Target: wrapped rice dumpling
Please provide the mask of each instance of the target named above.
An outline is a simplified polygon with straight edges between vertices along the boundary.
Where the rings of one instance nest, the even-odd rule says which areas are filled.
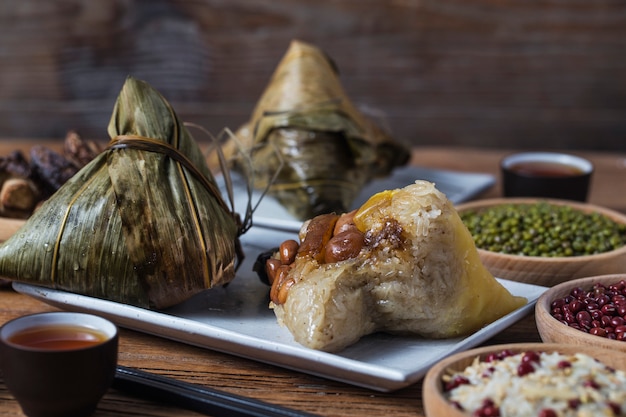
[[[272,282],[271,305],[280,323],[288,328],[296,341],[308,347],[328,351],[338,351],[359,340],[362,336],[379,331],[394,333],[418,335],[429,338],[446,338],[462,336],[475,331],[525,304],[525,299],[513,295],[494,278],[482,264],[470,233],[447,198],[429,182],[419,181],[402,189],[385,191],[373,196],[358,210],[341,216],[323,215],[313,218],[302,227],[299,245],[284,243],[279,254],[267,261],[267,268]]]
[[[240,228],[237,216],[228,209],[222,199],[202,153],[167,101],[147,83],[128,77],[119,95],[108,128],[111,139],[109,146],[66,183],[34,213],[22,228],[0,246],[0,276],[15,280],[144,307],[163,308],[176,304],[205,289],[229,282],[234,276],[238,240]]]
[[[409,151],[354,106],[343,89],[334,63],[317,47],[294,39],[280,62],[254,110],[250,120],[238,129],[235,134],[239,144],[230,142],[225,153],[232,154],[236,145],[244,148],[235,158],[234,168],[252,178],[255,187],[264,191],[269,186],[269,192],[297,219],[304,220],[321,213],[346,211],[364,185],[373,178],[388,175],[394,167],[405,164],[409,158]]]

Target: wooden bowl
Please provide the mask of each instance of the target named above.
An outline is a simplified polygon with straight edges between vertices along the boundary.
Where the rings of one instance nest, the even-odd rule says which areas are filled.
[[[479,255],[486,268],[496,277],[526,283],[550,287],[577,278],[626,272],[626,245],[609,252],[592,255],[565,257],[544,257],[513,255],[493,252],[478,248]],[[563,200],[528,198],[497,198],[495,199],[480,200],[459,205],[456,208],[459,213],[469,210],[479,210],[502,204],[534,203],[543,201],[556,205],[566,205],[586,213],[597,212],[606,216],[616,222],[626,224],[626,215],[600,206]]]
[[[591,345],[586,346],[538,343],[516,343],[510,344],[489,346],[477,348],[455,354],[435,364],[426,374],[423,384],[423,398],[426,417],[468,417],[469,414],[460,411],[445,398],[442,379],[443,375],[457,371],[461,371],[471,364],[474,359],[478,356],[482,361],[489,353],[498,352],[508,349],[515,353],[529,351],[558,352],[564,354],[581,353],[589,355],[614,368],[626,371],[626,354],[618,353]]]
[[[590,346],[620,351],[626,353],[626,341],[622,341],[612,340],[604,337],[593,335],[577,329],[568,326],[555,319],[550,313],[550,306],[553,300],[561,298],[569,294],[573,288],[580,287],[586,290],[590,288],[596,283],[600,283],[608,285],[618,282],[626,278],[626,273],[622,274],[614,274],[590,277],[578,279],[563,283],[549,289],[540,296],[535,306],[535,318],[538,331],[542,340],[547,343],[561,343],[573,346]]]

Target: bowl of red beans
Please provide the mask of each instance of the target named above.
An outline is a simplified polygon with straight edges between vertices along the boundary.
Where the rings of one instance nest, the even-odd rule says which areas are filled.
[[[626,214],[593,204],[562,200],[535,198],[496,198],[465,203],[456,207],[461,219],[472,235],[481,260],[487,269],[496,277],[521,282],[549,287],[578,278],[626,272]]]
[[[602,347],[626,353],[626,273],[596,276],[578,279],[557,285],[549,289],[538,298],[535,308],[535,317],[538,331],[543,341],[549,343],[563,343],[580,346]]]
[[[423,398],[426,417],[466,417],[470,416],[549,417],[608,416],[626,416],[626,354],[612,351],[591,345],[584,346],[548,343],[516,343],[479,347],[452,355],[435,364],[426,374],[423,384]]]

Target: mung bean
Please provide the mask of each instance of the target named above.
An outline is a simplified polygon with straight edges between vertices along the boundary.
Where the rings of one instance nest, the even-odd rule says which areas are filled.
[[[557,205],[541,201],[536,203],[519,203],[503,204],[483,209],[462,211],[460,216],[474,238],[476,247],[490,251],[515,255],[553,257],[590,255],[610,251],[626,245],[626,224],[618,223],[603,214],[595,212],[586,213],[566,205]]]

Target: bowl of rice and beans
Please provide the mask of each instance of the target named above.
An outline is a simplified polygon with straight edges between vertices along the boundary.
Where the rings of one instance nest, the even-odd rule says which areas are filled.
[[[429,370],[424,380],[423,389],[424,405],[427,417],[492,417],[496,416],[519,417],[565,417],[626,416],[626,354],[605,349],[590,345],[586,346],[546,343],[520,343],[482,347],[455,354],[441,361]]]

